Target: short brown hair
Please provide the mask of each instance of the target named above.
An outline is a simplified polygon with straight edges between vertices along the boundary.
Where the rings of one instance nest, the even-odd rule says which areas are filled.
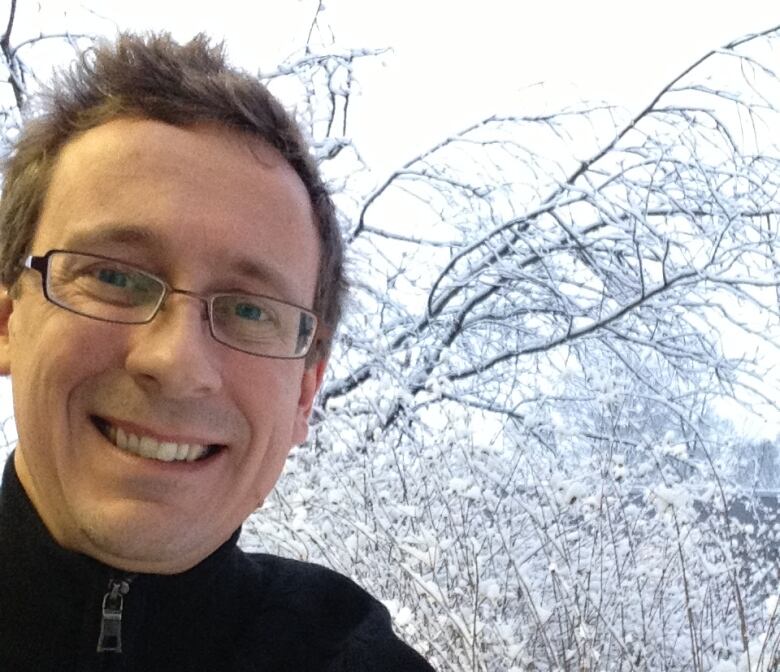
[[[0,281],[10,288],[17,281],[34,235],[55,162],[62,147],[76,135],[118,117],[139,116],[179,126],[210,122],[256,136],[278,150],[298,174],[309,194],[320,239],[320,262],[314,306],[330,335],[339,322],[346,285],[343,267],[343,245],[334,206],[295,120],[257,78],[227,65],[223,44],[213,45],[203,33],[180,45],[167,32],[142,36],[124,33],[113,43],[98,43],[84,52],[71,69],[58,74],[51,85],[38,97],[39,113],[26,123],[5,165],[3,190],[0,202]],[[327,355],[330,339],[326,336],[315,356]]]

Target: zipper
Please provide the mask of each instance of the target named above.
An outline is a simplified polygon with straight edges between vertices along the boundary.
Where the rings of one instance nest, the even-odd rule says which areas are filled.
[[[122,653],[122,621],[124,598],[129,591],[131,583],[136,575],[130,575],[120,579],[114,578],[109,578],[108,590],[105,594],[102,601],[102,614],[100,632],[97,644],[97,652],[101,653],[106,652]]]

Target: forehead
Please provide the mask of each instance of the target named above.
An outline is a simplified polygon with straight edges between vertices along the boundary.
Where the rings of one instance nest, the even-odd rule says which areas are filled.
[[[55,165],[33,245],[38,254],[57,247],[110,254],[145,255],[142,261],[179,270],[187,267],[190,282],[205,282],[224,269],[255,270],[286,283],[285,298],[305,302],[313,296],[319,259],[319,243],[308,192],[296,173],[277,151],[255,138],[209,124],[182,128],[144,119],[118,119],[90,130],[65,145]]]

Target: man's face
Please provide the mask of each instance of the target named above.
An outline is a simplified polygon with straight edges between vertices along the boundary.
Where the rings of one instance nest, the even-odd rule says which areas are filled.
[[[52,535],[64,546],[130,571],[177,572],[194,565],[224,542],[274,486],[291,446],[304,440],[311,403],[322,377],[323,361],[307,369],[302,361],[256,357],[230,349],[211,338],[200,301],[180,294],[170,296],[156,319],[145,325],[110,324],[73,314],[44,300],[39,274],[26,270],[13,300],[5,299],[0,316],[0,371],[11,372],[19,443],[15,460],[21,481]],[[318,267],[318,239],[306,190],[292,168],[271,147],[226,130],[205,126],[183,129],[148,120],[120,119],[92,129],[65,146],[57,162],[31,249],[37,256],[55,248],[111,256],[141,267],[180,288],[202,293],[222,291],[271,295],[303,306],[312,306]],[[165,461],[142,457],[117,447],[110,439],[111,427],[160,442],[212,446],[207,457],[194,461]]]

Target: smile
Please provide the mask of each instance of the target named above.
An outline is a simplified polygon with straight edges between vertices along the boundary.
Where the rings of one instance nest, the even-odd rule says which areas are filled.
[[[220,446],[214,445],[179,443],[159,440],[150,436],[133,434],[113,425],[102,419],[92,416],[93,422],[103,436],[120,449],[142,457],[166,462],[183,461],[191,462],[203,459],[218,450]]]

